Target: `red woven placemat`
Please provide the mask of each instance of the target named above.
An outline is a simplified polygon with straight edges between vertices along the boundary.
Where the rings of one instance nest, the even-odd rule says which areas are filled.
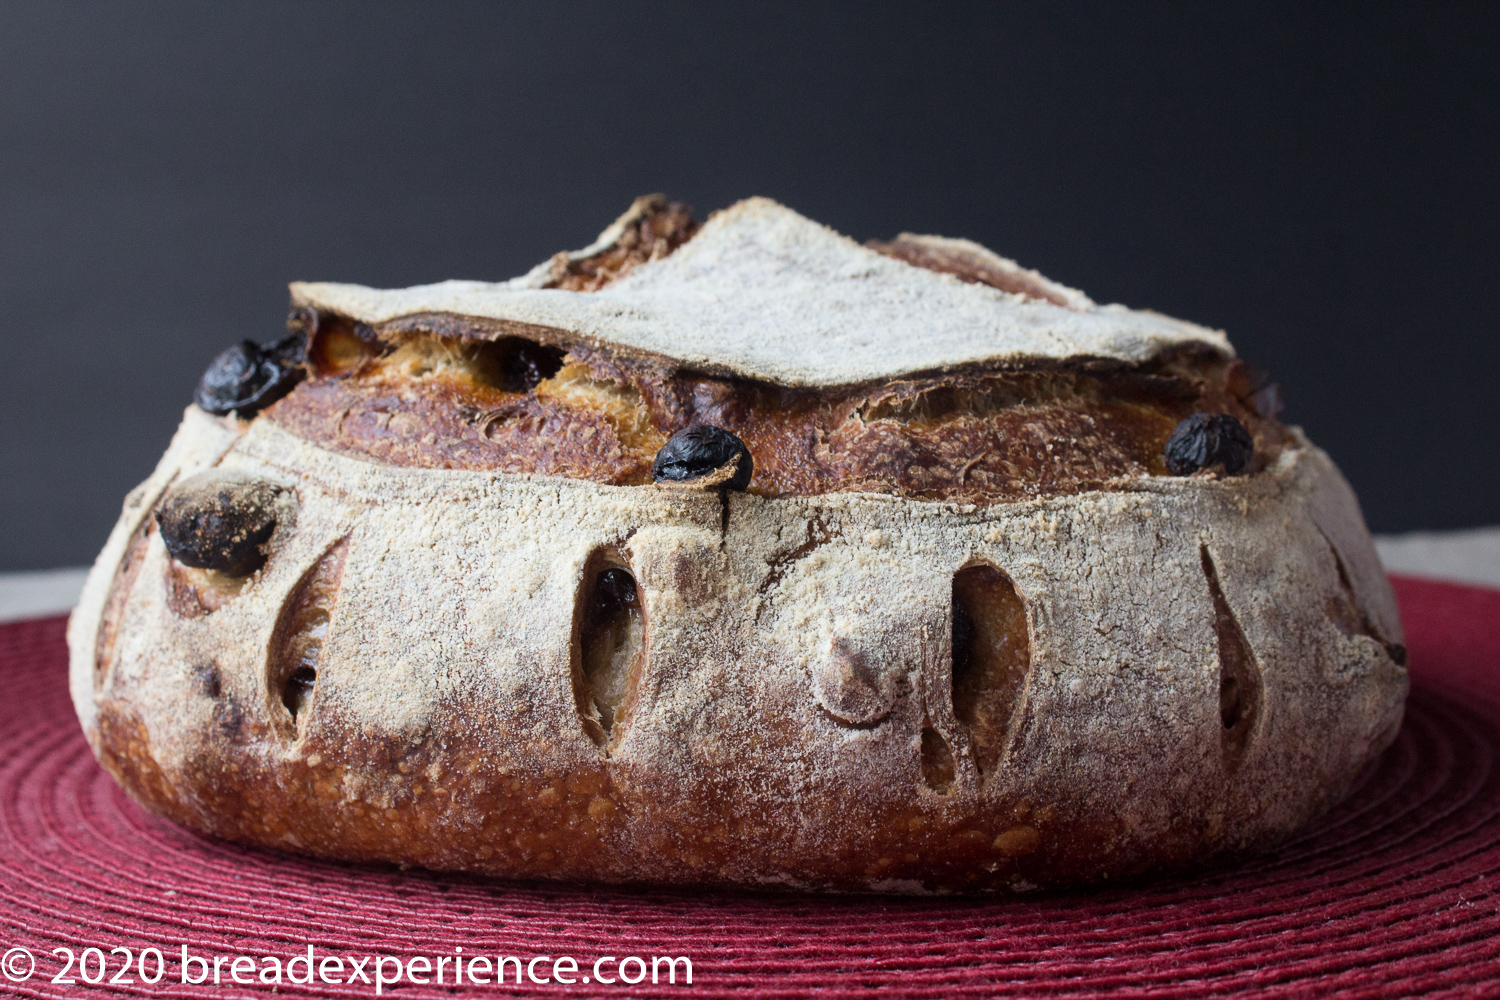
[[[531,967],[549,984],[499,985],[453,984],[450,962],[443,983],[384,985],[383,992],[409,998],[463,995],[949,997],[977,996],[1320,996],[1500,995],[1500,773],[1500,592],[1403,579],[1397,582],[1411,650],[1413,687],[1402,735],[1350,799],[1311,831],[1273,855],[1196,877],[1063,896],[921,900],[637,892],[494,882],[458,876],[323,863],[241,848],[191,835],[144,813],[99,770],[79,733],[68,697],[61,619],[0,626],[0,949],[26,948],[34,955],[35,973],[22,983],[0,978],[0,994],[55,997],[105,993],[189,997],[274,995],[257,974],[314,946],[316,957],[386,957],[385,977],[415,956],[549,956]],[[107,963],[106,983],[52,983],[69,948],[77,956],[92,946]],[[297,985],[283,976],[275,996],[372,996],[374,983]],[[183,944],[193,957],[222,958],[219,983],[183,984],[178,965]],[[648,969],[654,956],[690,956],[694,985],[669,984],[664,963],[654,986]],[[165,976],[154,986],[141,981],[138,955],[153,946],[165,954]],[[570,986],[552,979],[558,956],[576,958],[579,968]],[[602,956],[608,978],[645,976],[638,985],[601,985],[590,971]],[[252,985],[233,985],[231,959],[250,956]],[[12,951],[5,971],[25,971],[26,955]],[[83,971],[94,979],[99,965],[90,952]],[[147,951],[145,974],[155,976],[155,955]]]

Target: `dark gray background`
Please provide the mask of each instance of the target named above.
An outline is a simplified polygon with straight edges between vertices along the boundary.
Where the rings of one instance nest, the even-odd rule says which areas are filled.
[[[1242,353],[1282,381],[1289,411],[1346,469],[1377,531],[1500,523],[1497,306],[1500,5],[1375,7],[1089,4],[871,5],[59,4],[0,5],[0,313],[7,378],[0,399],[0,570],[87,563],[101,545],[126,490],[151,470],[209,358],[238,338],[272,339],[283,329],[286,281],[301,278],[397,286],[452,277],[505,279],[561,249],[584,245],[638,194],[661,189],[706,211],[764,193],[860,239],[910,230],[972,237],[1102,301],[1122,301],[1226,328]]]

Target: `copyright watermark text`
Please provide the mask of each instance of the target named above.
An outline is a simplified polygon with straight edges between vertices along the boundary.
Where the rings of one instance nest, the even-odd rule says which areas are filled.
[[[155,985],[166,982],[176,985],[220,985],[225,984],[277,986],[281,984],[366,985],[377,995],[400,983],[484,986],[570,986],[595,983],[607,985],[690,985],[693,980],[693,964],[688,956],[601,956],[592,959],[549,955],[517,956],[471,952],[460,946],[447,953],[407,956],[335,953],[307,945],[305,952],[277,955],[218,954],[193,950],[184,944],[174,949],[91,946],[76,953],[70,948],[58,947],[40,961],[27,947],[10,947],[0,959],[0,975],[15,984],[43,975],[53,984]]]

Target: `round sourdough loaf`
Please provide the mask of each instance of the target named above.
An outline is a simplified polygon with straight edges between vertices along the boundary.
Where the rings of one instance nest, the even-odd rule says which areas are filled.
[[[1276,420],[1275,388],[1237,359],[1221,333],[1086,298],[969,242],[908,235],[862,247],[767,200],[747,200],[697,225],[683,207],[643,198],[594,244],[505,283],[456,282],[392,292],[337,285],[293,285],[292,337],[222,357],[152,477],[130,495],[70,625],[73,701],[99,761],[150,810],[224,838],[310,854],[521,877],[905,892],[1031,888],[1128,877],[1273,844],[1334,804],[1399,727],[1407,683],[1400,620],[1352,492],[1325,454]],[[754,464],[747,491],[727,488],[735,468],[684,483],[651,481],[652,459],[673,433],[696,423],[723,428],[745,443]]]

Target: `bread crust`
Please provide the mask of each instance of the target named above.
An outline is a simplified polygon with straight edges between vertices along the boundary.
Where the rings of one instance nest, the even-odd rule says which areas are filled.
[[[190,410],[161,467],[131,498],[70,626],[75,704],[100,761],[146,806],[187,826],[234,840],[337,858],[380,860],[523,877],[911,892],[1054,886],[1189,864],[1276,841],[1334,803],[1398,728],[1407,675],[1391,654],[1402,638],[1392,596],[1373,556],[1352,494],[1326,456],[1300,438],[1260,475],[1233,478],[1141,479],[1117,490],[979,507],[858,493],[773,498],[482,471],[411,469],[379,465],[323,450],[264,420],[240,425]],[[296,496],[294,528],[274,535],[267,567],[227,605],[197,618],[177,615],[169,600],[170,557],[150,529],[150,511],[171,481],[213,467],[261,477]],[[1028,665],[997,765],[981,773],[970,733],[954,714],[950,668],[953,574],[981,563],[1005,575],[1026,608]],[[609,549],[634,571],[648,625],[629,724],[601,747],[578,703],[574,616],[588,562]],[[275,687],[289,607],[336,549],[342,561],[309,718],[291,728]],[[1258,685],[1244,742],[1232,748],[1220,709],[1225,639],[1216,603],[1225,606],[1251,655]],[[1360,609],[1365,632],[1348,630],[1329,609],[1344,602]],[[939,788],[945,748],[951,785]]]
[[[648,197],[583,250],[559,255],[511,283],[456,282],[392,292],[333,285],[294,285],[293,327],[308,337],[303,382],[261,414],[218,418],[191,407],[155,474],[129,497],[69,625],[72,699],[98,760],[146,807],[204,833],[302,853],[521,877],[884,892],[1012,891],[1128,877],[1268,846],[1331,806],[1397,732],[1407,685],[1399,617],[1354,496],[1327,456],[1275,419],[1277,390],[1239,361],[1220,332],[1091,300],[967,241],[908,236],[867,249],[762,198],[740,203],[697,228],[680,206]],[[730,490],[730,466],[686,483],[650,483],[651,459],[670,435],[697,421],[741,436],[754,462],[748,493]],[[1167,476],[1161,449],[1180,420],[1199,411],[1218,415],[1235,450],[1189,476]],[[195,497],[214,497],[215,531],[197,531]],[[171,552],[156,527],[169,494]]]
[[[534,386],[502,385],[507,356],[537,342],[514,337],[491,341],[488,332],[453,321],[440,325],[443,333],[365,328],[359,341],[364,353],[337,366],[323,363],[329,341],[354,337],[347,319],[324,313],[312,325],[312,377],[267,411],[266,418],[325,448],[394,465],[563,475],[611,485],[648,484],[653,456],[676,429],[705,422],[738,434],[756,458],[750,491],[766,496],[810,496],[833,492],[879,492],[924,499],[988,503],[1114,488],[1118,481],[1167,473],[1162,451],[1177,422],[1199,411],[1231,413],[1251,430],[1257,443],[1252,469],[1269,465],[1289,439],[1274,415],[1257,412],[1237,362],[1201,348],[1178,349],[1141,366],[1102,361],[991,367],[820,390],[794,389],[754,380],[721,378],[687,369],[631,359],[579,343],[555,352],[557,371]]]
[[[1139,364],[1175,348],[1198,345],[1232,358],[1229,340],[1220,332],[1148,311],[1075,300],[1065,306],[1028,294],[1018,294],[890,257],[855,242],[768,199],[753,197],[712,215],[699,232],[669,255],[642,265],[595,291],[569,291],[546,287],[556,278],[552,260],[509,282],[452,281],[394,291],[325,283],[293,283],[293,305],[342,315],[374,327],[428,326],[452,321],[466,329],[487,329],[491,334],[606,346],[618,355],[733,378],[753,379],[793,388],[823,389],[953,370],[977,364],[1103,359]],[[595,258],[627,230],[617,222],[595,245],[569,258]]]

